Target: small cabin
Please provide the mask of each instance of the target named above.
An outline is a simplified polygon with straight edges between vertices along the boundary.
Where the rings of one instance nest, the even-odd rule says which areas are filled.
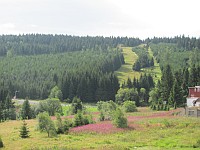
[[[194,87],[189,87],[189,93],[187,99],[187,107],[200,107],[200,86],[196,86]]]

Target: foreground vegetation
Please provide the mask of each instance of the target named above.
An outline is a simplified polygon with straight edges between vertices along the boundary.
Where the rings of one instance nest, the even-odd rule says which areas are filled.
[[[4,149],[70,149],[135,149],[188,149],[199,148],[200,122],[198,118],[189,118],[181,116],[169,116],[173,113],[174,115],[178,113],[171,112],[168,116],[167,112],[153,112],[146,108],[144,109],[139,109],[139,112],[135,113],[128,113],[128,122],[129,128],[127,129],[102,134],[97,132],[75,132],[71,131],[67,134],[62,135],[52,138],[47,138],[47,133],[42,133],[37,130],[37,120],[28,120],[26,121],[30,131],[30,139],[23,139],[19,137],[19,132],[22,121],[9,121],[1,123],[0,126],[1,129],[0,132],[4,145]],[[94,124],[98,126],[98,123]]]

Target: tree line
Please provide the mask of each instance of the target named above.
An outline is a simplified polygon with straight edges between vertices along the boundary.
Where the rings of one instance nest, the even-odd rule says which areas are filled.
[[[88,36],[79,37],[81,36],[61,35],[55,35],[47,34],[49,35],[41,34],[29,34],[23,35],[25,34],[21,35],[0,35],[0,56],[26,55],[52,54],[58,53],[78,51],[87,50],[101,50],[103,51],[111,48],[115,48],[120,44],[126,46],[132,46],[130,47],[136,46],[142,43],[142,40],[138,39],[139,38],[117,37],[106,37],[98,36],[94,37]]]
[[[153,39],[147,38],[145,41],[145,43],[149,44],[150,43],[156,44],[163,43],[168,43],[175,44],[179,47],[177,48],[182,48],[189,51],[195,48],[200,49],[200,38],[194,38],[196,37],[189,38],[191,37],[187,37],[184,35],[180,35],[182,36],[176,36],[171,38],[167,37],[157,37],[151,38]]]

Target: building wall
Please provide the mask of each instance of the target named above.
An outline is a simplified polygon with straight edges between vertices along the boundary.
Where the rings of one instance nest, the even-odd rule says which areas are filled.
[[[200,109],[199,108],[191,107],[186,107],[186,115],[189,117],[200,117]]]
[[[187,106],[189,107],[193,106],[193,101],[197,99],[198,98],[189,98],[188,96],[187,101]]]

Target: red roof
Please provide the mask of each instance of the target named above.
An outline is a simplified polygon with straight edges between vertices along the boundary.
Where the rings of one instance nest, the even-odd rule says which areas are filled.
[[[194,87],[189,87],[189,93],[188,97],[199,97],[200,99],[200,86],[196,86]]]

